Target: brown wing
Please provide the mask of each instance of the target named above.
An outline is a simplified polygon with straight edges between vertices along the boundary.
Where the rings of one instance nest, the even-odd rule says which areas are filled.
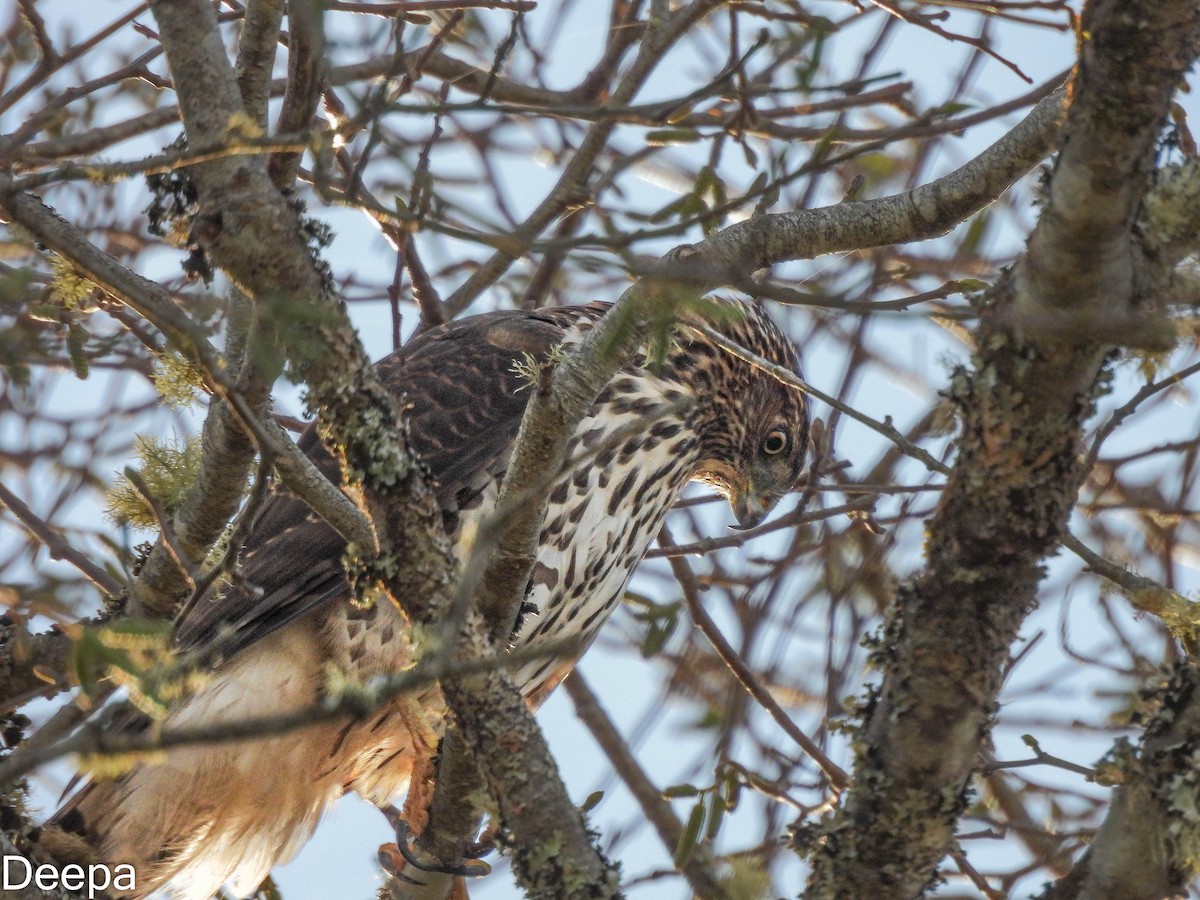
[[[596,303],[587,306],[488,313],[429,330],[377,364],[382,379],[407,408],[411,447],[429,468],[450,535],[456,532],[458,511],[472,502],[488,484],[503,475],[529,394],[526,383],[512,365],[526,353],[541,359],[562,340],[565,329],[581,318],[598,319],[609,305]],[[257,514],[246,541],[235,584],[200,599],[178,625],[176,639],[181,649],[207,645],[220,635],[224,654],[229,656],[316,607],[348,598],[349,590],[340,563],[346,542],[302,501],[276,485]],[[337,462],[310,427],[297,442],[330,480],[341,480]]]

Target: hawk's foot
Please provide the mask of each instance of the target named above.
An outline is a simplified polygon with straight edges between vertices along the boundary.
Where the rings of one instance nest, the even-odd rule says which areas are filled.
[[[420,858],[417,851],[412,845],[412,837],[408,824],[392,806],[383,810],[395,831],[397,843],[381,845],[378,855],[380,863],[387,872],[393,876],[415,884],[423,884],[417,878],[405,871],[410,867],[419,871],[464,877],[481,877],[491,873],[491,866],[477,858],[492,850],[491,841],[485,836],[484,840],[468,844],[464,851],[464,859],[451,863]]]

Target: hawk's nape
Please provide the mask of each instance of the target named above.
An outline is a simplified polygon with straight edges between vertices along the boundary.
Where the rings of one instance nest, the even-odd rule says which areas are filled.
[[[646,368],[643,355],[610,382],[572,436],[563,473],[554,482],[527,593],[528,609],[512,638],[515,647],[574,646],[570,655],[535,658],[516,669],[513,676],[530,703],[537,706],[567,673],[622,598],[626,584],[688,479],[704,480],[728,497],[741,526],[756,524],[795,483],[802,470],[808,435],[807,405],[799,392],[689,330],[681,330],[662,367]],[[306,842],[323,813],[348,789],[384,806],[404,790],[415,758],[435,752],[445,708],[437,687],[390,701],[367,718],[314,724],[297,731],[247,742],[178,748],[111,781],[92,781],[51,822],[86,839],[98,859],[135,865],[138,897],[164,887],[175,897],[203,900],[223,886],[237,896],[252,893],[273,866],[290,858]],[[353,606],[341,563],[345,542],[298,499],[275,487],[253,522],[233,585],[195,602],[176,631],[181,648],[203,647],[219,639],[225,657],[203,688],[168,712],[164,728],[200,728],[311,707],[320,701],[331,668],[359,681],[407,669],[415,660],[404,617],[394,605]],[[532,311],[494,312],[431,329],[379,363],[380,372],[407,412],[411,446],[429,468],[447,531],[461,558],[464,534],[493,508],[529,394],[519,361],[546,359],[556,346],[572,347],[608,309],[606,303]],[[711,324],[748,350],[795,372],[795,349],[761,309],[749,303],[719,301],[736,305],[742,315],[715,317]],[[336,462],[310,428],[300,443],[334,481],[339,477]]]

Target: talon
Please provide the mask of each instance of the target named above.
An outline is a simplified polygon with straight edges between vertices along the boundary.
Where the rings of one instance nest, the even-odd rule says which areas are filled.
[[[417,858],[410,845],[411,837],[408,824],[392,807],[383,810],[395,829],[397,850],[407,864],[421,871],[463,877],[483,877],[491,872],[491,866],[484,862],[477,860],[452,864],[445,864],[437,862],[427,863]],[[393,845],[383,845],[388,848]]]
[[[495,845],[493,841],[489,839],[476,842],[470,842],[465,846],[463,854],[466,859],[477,860],[491,853],[495,850]]]
[[[389,876],[413,885],[423,887],[426,883],[414,878],[405,871],[405,860],[397,844],[385,844],[380,846],[377,856],[380,865]]]
[[[468,843],[464,851],[464,857],[471,859],[478,859],[491,853],[496,849],[495,839],[496,833],[496,827],[493,823],[483,832],[478,841]]]
[[[385,817],[389,825],[394,831],[398,831],[402,823],[407,830],[407,826],[402,817],[400,810],[393,805],[387,805],[378,807],[380,811]]]

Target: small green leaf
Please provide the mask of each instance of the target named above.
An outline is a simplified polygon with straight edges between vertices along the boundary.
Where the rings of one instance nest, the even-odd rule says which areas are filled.
[[[89,373],[89,363],[85,354],[86,342],[90,338],[90,334],[84,326],[77,322],[72,322],[68,330],[68,352],[75,375],[81,380],[86,380]]]
[[[694,129],[686,129],[676,128],[674,129],[661,129],[649,132],[645,136],[645,142],[652,146],[663,146],[698,142],[702,136],[700,132]]]
[[[706,832],[706,840],[712,841],[716,837],[728,808],[725,798],[718,792],[714,792],[711,796],[708,821]]]
[[[666,642],[674,632],[678,623],[678,616],[677,611],[671,611],[670,613],[652,618],[641,648],[643,658],[650,658],[661,652]]]
[[[85,629],[80,639],[74,643],[71,662],[74,676],[84,694],[89,698],[95,698],[96,692],[98,665],[94,644],[94,637],[91,631]]]
[[[602,790],[597,790],[588,795],[580,807],[580,812],[585,813],[589,812],[597,806],[603,798],[605,792]]]
[[[686,783],[666,787],[662,792],[662,796],[666,799],[673,799],[685,797],[695,797],[700,795],[700,790],[693,785]]]
[[[846,191],[842,202],[855,202],[860,200],[864,194],[867,181],[866,176],[861,172],[855,175]]]
[[[948,102],[943,104],[933,111],[936,116],[951,116],[964,111],[974,108],[973,104],[957,102]]]
[[[985,210],[971,219],[966,232],[959,247],[959,252],[966,254],[978,251],[982,244],[990,224],[990,220]]]
[[[641,654],[644,659],[652,658],[662,651],[666,638],[666,633],[659,622],[655,621],[649,627],[643,640],[641,647]]]
[[[693,807],[674,853],[674,862],[677,868],[683,867],[690,858],[696,847],[705,821],[706,813],[703,801],[698,801],[696,805]]]

